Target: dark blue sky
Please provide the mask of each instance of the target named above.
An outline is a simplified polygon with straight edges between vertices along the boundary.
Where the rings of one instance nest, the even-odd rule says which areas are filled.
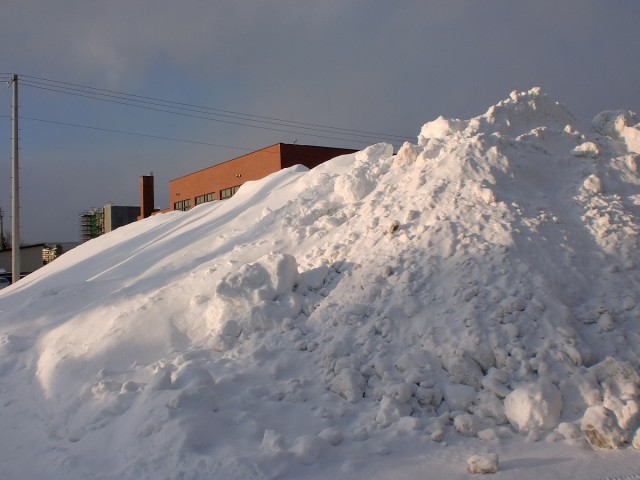
[[[508,0],[409,0],[397,2],[325,0],[311,3],[297,0],[237,1],[112,0],[108,2],[4,0],[0,9],[0,72],[21,74],[256,115],[416,138],[422,124],[439,116],[467,118],[484,113],[489,106],[509,96],[510,91],[538,87],[581,117],[590,118],[600,111],[621,108],[640,111],[640,51],[637,46],[640,3],[636,0],[538,0],[527,2]],[[367,145],[307,135],[260,129],[169,114],[56,93],[26,85],[21,90],[22,116],[239,147],[235,149],[151,139],[27,120],[21,123],[22,238],[29,243],[77,240],[79,211],[108,204],[139,204],[138,177],[153,171],[156,178],[156,207],[168,207],[168,180],[182,175],[255,149],[279,142],[293,142],[358,148]],[[6,211],[5,230],[10,224],[10,120],[0,116],[0,120],[0,206]],[[0,115],[10,115],[11,91],[0,88]]]

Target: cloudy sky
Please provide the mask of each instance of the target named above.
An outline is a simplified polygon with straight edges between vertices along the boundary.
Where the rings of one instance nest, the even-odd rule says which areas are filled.
[[[106,204],[139,205],[139,175],[155,173],[157,208],[168,208],[168,180],[280,141],[359,148],[380,140],[406,138],[414,141],[422,124],[439,116],[463,118],[479,115],[513,91],[538,86],[579,116],[589,118],[601,111],[622,108],[640,112],[640,50],[638,44],[639,0],[404,0],[397,2],[362,0],[261,0],[1,0],[0,5],[0,72],[6,80],[11,72],[20,74],[21,136],[21,234],[25,243],[72,241],[79,238],[78,212]],[[11,194],[11,89],[0,89],[0,204],[5,212],[5,232],[10,226]],[[196,106],[178,113],[152,99],[168,100]],[[145,108],[134,107],[116,92],[135,94]],[[374,132],[376,138],[361,138],[344,129]],[[96,101],[94,91],[80,86],[99,89],[108,95]],[[280,119],[295,122],[284,127]],[[154,138],[168,137],[189,142]]]

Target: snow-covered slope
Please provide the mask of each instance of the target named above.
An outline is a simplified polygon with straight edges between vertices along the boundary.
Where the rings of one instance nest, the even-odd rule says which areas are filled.
[[[416,144],[405,144],[394,156],[391,145],[374,145],[354,155],[339,157],[309,172],[298,166],[245,185],[232,199],[146,219],[87,243],[0,293],[0,471],[5,479],[308,478],[414,478],[430,470],[436,478],[465,478],[468,456],[492,465],[497,452],[502,473],[523,478],[600,478],[640,473],[631,444],[640,422],[640,276],[637,263],[640,208],[640,118],[629,111],[605,112],[586,123],[535,88],[509,97],[473,120],[438,119],[423,126]],[[605,455],[590,445],[621,448]]]

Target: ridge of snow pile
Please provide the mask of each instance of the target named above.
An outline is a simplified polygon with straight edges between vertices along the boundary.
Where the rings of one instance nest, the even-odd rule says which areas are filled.
[[[302,469],[347,468],[353,459],[424,450],[434,444],[474,439],[493,448],[519,437],[616,448],[633,443],[640,421],[640,321],[640,278],[637,267],[640,200],[639,117],[631,112],[604,112],[587,124],[536,89],[510,96],[478,117],[466,121],[440,118],[423,126],[416,144],[405,143],[394,156],[391,145],[377,144],[353,155],[340,157],[308,172],[296,167],[246,185],[230,200],[197,207],[190,212],[157,216],[87,243],[0,294],[0,391],[11,398],[0,422],[4,431],[17,427],[33,411],[41,412],[0,459],[21,458],[20,445],[29,444],[42,453],[7,475],[48,472],[48,478],[82,478],[100,469],[102,478],[155,478],[168,469],[177,477],[204,478],[214,470],[220,478],[294,477]],[[484,455],[478,461],[495,458],[485,469],[497,471],[497,456]],[[104,450],[114,440],[119,449]]]

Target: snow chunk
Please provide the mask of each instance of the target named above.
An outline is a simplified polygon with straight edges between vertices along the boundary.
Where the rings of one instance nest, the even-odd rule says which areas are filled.
[[[631,364],[623,362],[611,357],[607,357],[606,359],[592,367],[592,371],[594,372],[599,383],[604,386],[609,395],[620,400],[625,401],[637,399],[640,394],[640,377]]]
[[[630,111],[619,110],[615,111],[604,111],[594,117],[593,123],[603,134],[621,138],[626,145],[627,150],[630,152],[640,153],[640,116]]]
[[[554,428],[559,420],[562,408],[562,395],[555,385],[545,382],[541,382],[517,387],[504,399],[505,413],[512,426],[521,432],[537,432]]]
[[[452,382],[471,386],[475,388],[475,389],[480,388],[483,374],[479,364],[465,355],[453,355],[443,360],[444,368],[450,376]]]
[[[292,445],[291,450],[298,458],[303,465],[312,465],[317,462],[326,444],[320,437],[313,435],[303,435],[295,440],[294,444]]]
[[[511,392],[511,390],[503,384],[508,381],[509,377],[507,373],[492,366],[482,380],[482,385],[484,389],[489,391],[502,398],[507,397]]]
[[[558,433],[564,437],[565,439],[570,440],[579,438],[581,434],[579,429],[574,425],[570,423],[564,422],[559,424],[557,429]]]
[[[394,161],[394,166],[401,167],[407,166],[415,163],[421,151],[420,147],[419,147],[408,142],[405,142],[402,146],[398,152]]]
[[[473,387],[466,385],[447,383],[444,387],[444,399],[451,410],[465,411],[474,400],[476,395],[476,391]]]
[[[629,401],[624,404],[620,410],[619,414],[616,415],[618,419],[618,423],[620,427],[626,430],[631,430],[635,429],[640,421],[640,402],[634,399]]]
[[[269,452],[279,452],[284,450],[284,437],[280,434],[270,429],[266,429],[263,435],[263,439],[261,445],[261,450]]]
[[[376,185],[370,171],[370,166],[389,158],[393,155],[393,146],[389,144],[381,143],[369,147],[355,154],[356,164],[352,170],[338,177],[335,181],[334,188],[335,192],[338,196],[343,198],[345,202],[350,203],[359,201],[372,192]]]
[[[475,190],[475,194],[477,198],[481,200],[487,204],[491,205],[496,203],[496,198],[494,192],[490,188],[478,185]]]
[[[329,388],[332,392],[336,393],[346,400],[352,403],[356,403],[363,397],[365,384],[366,382],[364,376],[356,370],[352,368],[345,368],[329,383]]]
[[[602,183],[599,177],[595,175],[590,175],[583,183],[584,189],[592,193],[602,193]]]
[[[634,436],[632,441],[632,445],[634,449],[640,449],[640,427],[636,432]]]
[[[462,414],[454,417],[454,427],[457,432],[465,436],[472,437],[476,436],[478,432],[478,423],[476,419],[473,415],[467,414]]]
[[[479,128],[486,133],[494,132],[509,133],[514,136],[531,131],[542,126],[560,131],[568,124],[574,123],[575,119],[567,109],[544,94],[539,87],[535,87],[525,92],[512,92],[509,98],[492,107],[481,117],[471,122],[482,125]]]
[[[596,448],[611,449],[617,448],[626,442],[627,437],[624,431],[618,426],[614,412],[602,406],[595,406],[587,409],[584,415],[581,428],[589,444]]]
[[[478,432],[478,438],[483,441],[486,442],[492,442],[496,441],[499,437],[498,438],[498,434],[495,429],[489,428],[488,428]]]
[[[246,301],[255,304],[265,300],[272,300],[281,294],[292,290],[298,279],[298,272],[296,258],[290,255],[273,253],[261,258],[256,262],[243,265],[237,271],[227,274],[216,287],[216,296],[231,302]]]
[[[224,276],[216,287],[216,297],[207,311],[211,333],[220,335],[219,341],[225,340],[221,349],[239,335],[245,324],[254,330],[269,330],[274,324],[274,318],[295,317],[302,308],[298,298],[292,292],[299,279],[298,267],[295,257],[287,254],[272,253],[262,257],[255,262],[242,265],[239,269]],[[272,302],[281,296],[281,302]]]
[[[190,362],[186,362],[173,374],[172,385],[174,388],[181,389],[192,387],[199,387],[214,388],[215,382],[209,370],[203,367],[193,364]]]
[[[379,144],[372,145],[359,152],[355,153],[356,162],[363,164],[370,163],[374,163],[382,159],[390,158],[393,154],[393,145],[386,143],[377,143]]]
[[[445,433],[443,429],[439,428],[432,432],[430,437],[432,441],[439,443],[443,441],[445,437]]]
[[[362,171],[358,172],[358,174],[348,173],[337,178],[335,182],[335,190],[336,194],[343,198],[346,202],[350,203],[358,201],[362,199],[374,189],[375,185],[373,181]]]
[[[432,138],[436,138],[441,139],[462,131],[465,126],[463,121],[456,119],[447,119],[441,116],[438,117],[438,118],[423,125],[420,134],[418,138],[421,145],[425,145],[428,140]]]
[[[499,460],[497,454],[488,454],[484,455],[474,455],[468,458],[467,463],[467,469],[470,474],[486,474],[497,473],[499,468]]]
[[[578,157],[586,157],[593,158],[599,155],[599,150],[596,144],[592,142],[586,142],[571,150],[571,155]]]
[[[411,414],[412,409],[408,404],[400,402],[388,396],[384,396],[381,401],[380,408],[376,417],[376,422],[380,424],[381,426],[386,427],[403,417]]]
[[[311,290],[316,290],[320,289],[323,285],[329,273],[329,267],[326,265],[320,265],[320,266],[310,270],[301,273],[300,278],[300,283],[302,286]]]
[[[439,388],[432,388],[418,387],[414,395],[416,399],[420,404],[425,405],[431,405],[435,407],[439,406],[442,402],[443,398],[443,394]]]
[[[344,437],[342,430],[336,427],[330,427],[321,431],[318,435],[320,438],[324,440],[332,446],[337,446],[343,441]]]
[[[406,403],[411,399],[412,393],[410,386],[406,383],[399,383],[390,385],[386,389],[386,394],[401,403]]]

